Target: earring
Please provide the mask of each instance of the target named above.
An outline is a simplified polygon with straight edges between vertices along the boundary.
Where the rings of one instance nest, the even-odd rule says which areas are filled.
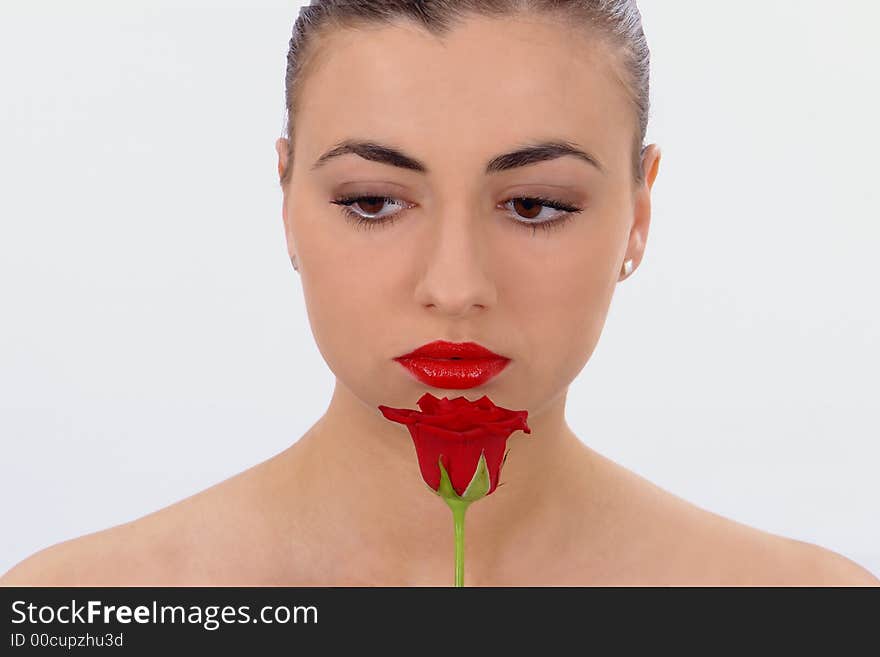
[[[291,256],[291,260],[294,270],[298,271],[298,266],[296,260],[294,256]]]
[[[622,269],[622,274],[623,278],[628,277],[631,273],[633,269],[633,259],[629,259],[624,262]]]

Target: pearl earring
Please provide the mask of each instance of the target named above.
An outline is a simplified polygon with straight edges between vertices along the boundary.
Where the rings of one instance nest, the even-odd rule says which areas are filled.
[[[631,273],[633,269],[633,259],[629,259],[624,262],[624,264],[622,269],[622,273],[624,278],[628,277]]]

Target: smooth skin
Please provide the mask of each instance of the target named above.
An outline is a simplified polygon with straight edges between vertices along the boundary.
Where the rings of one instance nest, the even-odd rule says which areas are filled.
[[[409,24],[348,30],[327,36],[306,81],[296,122],[294,160],[288,161],[286,139],[276,142],[279,173],[293,167],[283,194],[282,214],[289,255],[298,268],[312,332],[337,384],[326,412],[301,439],[280,454],[202,492],[135,521],[54,545],[22,561],[0,580],[3,585],[151,585],[450,586],[453,582],[453,540],[451,511],[422,483],[408,431],[380,415],[377,405],[413,408],[422,393],[475,399],[487,393],[498,406],[528,410],[532,434],[514,433],[499,490],[469,507],[466,522],[466,586],[593,585],[879,585],[880,580],[847,558],[818,546],[757,530],[700,508],[660,488],[587,447],[565,422],[566,390],[595,350],[625,259],[637,270],[644,254],[651,214],[651,190],[659,170],[660,150],[651,144],[642,155],[646,181],[636,186],[630,173],[634,113],[603,44],[549,18],[523,15],[498,19],[472,18],[442,41]],[[505,372],[478,389],[458,390],[427,388],[391,359],[434,339],[478,342],[512,359]],[[594,154],[602,170],[572,155],[486,175],[487,161],[533,140],[562,139]],[[346,154],[311,169],[318,157],[344,139],[367,139],[396,147],[426,164],[427,174]],[[517,222],[536,217],[511,199],[537,196],[553,198],[583,209],[555,230],[545,232]],[[346,221],[336,198],[353,194],[390,197],[393,203],[352,205],[359,214],[395,214],[394,221],[365,231]],[[538,219],[552,218],[560,212],[547,206]]]

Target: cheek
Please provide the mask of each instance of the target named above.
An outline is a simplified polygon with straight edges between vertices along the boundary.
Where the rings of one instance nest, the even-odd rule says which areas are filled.
[[[300,269],[302,288],[311,329],[318,348],[333,373],[342,380],[353,383],[363,376],[374,377],[373,369],[377,361],[377,350],[387,343],[388,328],[396,318],[386,292],[390,289],[388,268],[368,253],[369,245],[356,245],[337,231],[303,231],[298,235],[303,265]]]
[[[570,380],[579,372],[591,355],[599,339],[607,315],[614,289],[614,273],[618,247],[618,236],[611,230],[582,230],[572,232],[569,238],[555,242],[552,256],[532,261],[528,269],[520,273],[519,292],[512,292],[508,298],[515,300],[521,330],[527,333],[528,348],[533,355],[541,354],[546,363],[553,363],[553,376],[562,375]]]

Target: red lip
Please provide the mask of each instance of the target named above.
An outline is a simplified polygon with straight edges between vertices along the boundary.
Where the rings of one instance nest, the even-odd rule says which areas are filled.
[[[439,388],[464,389],[475,387],[483,384],[498,374],[506,367],[510,360],[474,342],[456,343],[439,340],[424,345],[411,352],[393,359],[409,370],[417,379],[428,385]]]
[[[441,359],[496,359],[505,357],[495,353],[475,342],[456,343],[439,340],[421,346],[409,353],[399,357],[400,358],[423,357]]]

